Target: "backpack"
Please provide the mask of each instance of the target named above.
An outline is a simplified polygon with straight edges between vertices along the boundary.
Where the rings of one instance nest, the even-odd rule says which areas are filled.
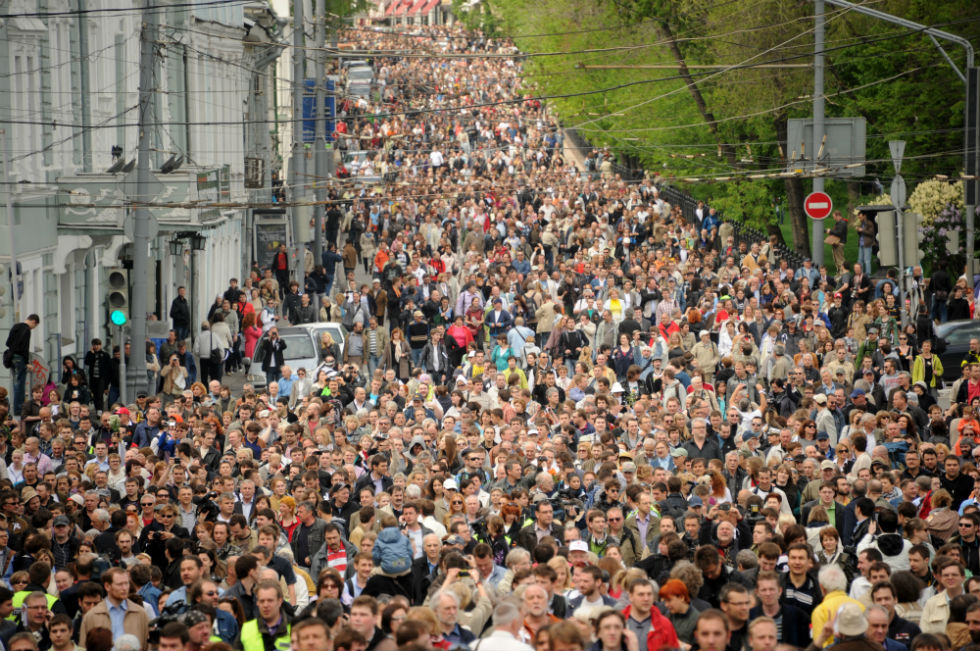
[[[3,367],[9,369],[13,368],[13,353],[12,349],[8,348],[3,352],[2,363]]]
[[[224,355],[223,350],[219,347],[214,347],[213,337],[213,333],[209,332],[211,347],[210,357],[209,360],[212,365],[217,365],[222,363],[224,359]]]
[[[413,554],[409,538],[396,527],[389,527],[382,530],[379,534],[372,552],[374,563],[380,567],[385,574],[394,575],[402,574],[411,570],[413,559]]]

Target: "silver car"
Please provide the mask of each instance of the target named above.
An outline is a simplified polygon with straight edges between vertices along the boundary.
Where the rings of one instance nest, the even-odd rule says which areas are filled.
[[[342,351],[344,340],[344,331],[340,323],[328,322],[318,322],[289,326],[278,326],[279,337],[286,345],[284,352],[284,363],[295,371],[303,367],[311,377],[321,363],[320,340],[324,331],[329,333]],[[256,346],[246,380],[258,389],[267,386],[266,375],[262,368],[264,357],[263,344],[268,335],[263,334]]]

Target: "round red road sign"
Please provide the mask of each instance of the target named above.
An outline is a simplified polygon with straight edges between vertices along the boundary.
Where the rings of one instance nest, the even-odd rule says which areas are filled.
[[[813,192],[807,196],[804,202],[804,211],[811,219],[823,219],[829,216],[832,212],[833,204],[830,196],[823,192]]]

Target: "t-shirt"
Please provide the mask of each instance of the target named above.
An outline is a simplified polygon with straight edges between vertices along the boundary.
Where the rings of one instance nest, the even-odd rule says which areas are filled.
[[[268,567],[276,571],[279,576],[285,580],[287,585],[292,585],[296,583],[296,577],[291,564],[284,558],[277,555],[273,555],[268,565]]]

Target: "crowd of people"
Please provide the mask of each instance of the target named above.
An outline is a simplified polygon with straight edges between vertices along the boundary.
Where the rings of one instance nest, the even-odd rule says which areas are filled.
[[[980,338],[973,341],[959,368],[944,368],[936,355],[935,304],[973,296],[967,281],[935,273],[944,295],[925,289],[922,313],[903,329],[895,275],[873,280],[865,268],[790,267],[771,243],[736,242],[730,224],[702,205],[692,222],[661,198],[655,181],[627,183],[599,153],[577,162],[565,157],[561,128],[544,105],[523,95],[522,67],[514,45],[450,27],[413,32],[357,29],[346,36],[370,55],[376,74],[374,99],[344,102],[337,132],[344,148],[370,152],[356,174],[381,176],[385,183],[339,190],[327,213],[323,259],[307,261],[303,286],[291,280],[286,255],[230,284],[194,343],[180,304],[148,390],[124,405],[113,392],[114,357],[96,340],[82,362],[66,361],[62,382],[0,394],[0,618],[0,640],[7,651],[291,649],[295,651],[415,649],[598,651],[841,649],[940,651],[980,647]],[[313,320],[342,323],[343,342],[324,337],[316,368],[288,368],[277,328]],[[232,390],[223,374],[236,372],[257,346],[266,346],[265,385]],[[6,358],[20,370],[37,315],[11,330]]]

